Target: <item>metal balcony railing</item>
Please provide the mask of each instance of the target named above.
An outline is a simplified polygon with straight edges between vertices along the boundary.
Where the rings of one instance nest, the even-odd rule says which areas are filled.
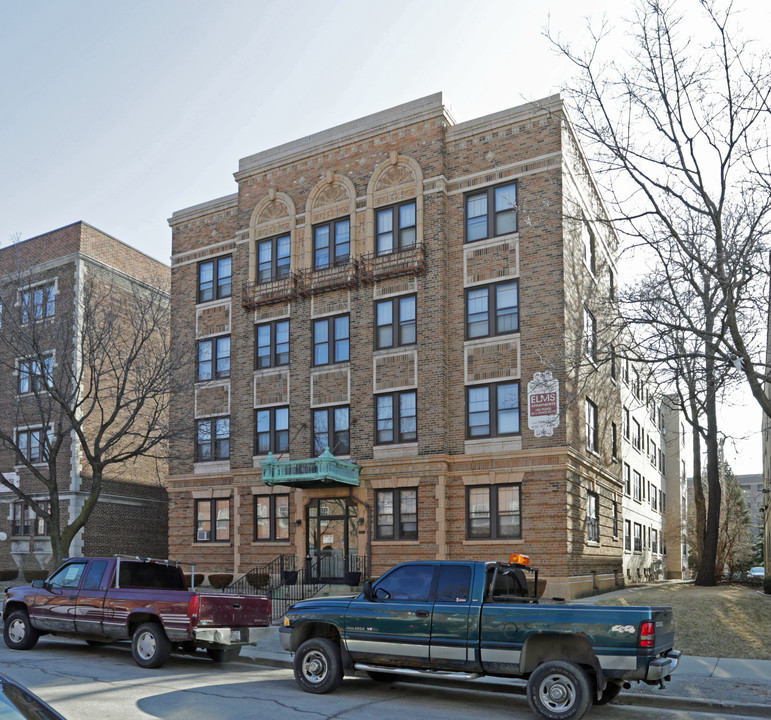
[[[358,272],[358,262],[352,257],[348,262],[338,265],[333,265],[322,268],[309,268],[298,273],[298,293],[303,296],[309,296],[337,289],[351,288],[357,286],[359,281]]]
[[[426,247],[422,242],[417,244],[386,253],[371,253],[360,256],[359,260],[360,268],[360,277],[362,282],[372,282],[377,279],[407,275],[421,275],[426,273]]]
[[[247,309],[289,301],[296,299],[298,295],[298,277],[294,272],[286,276],[264,282],[256,282],[244,283],[242,290],[242,306]]]

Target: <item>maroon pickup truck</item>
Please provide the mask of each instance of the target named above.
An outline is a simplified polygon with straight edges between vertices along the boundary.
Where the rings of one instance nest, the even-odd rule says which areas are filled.
[[[177,564],[169,561],[117,558],[70,558],[46,580],[34,581],[31,586],[14,587],[7,589],[3,610],[5,644],[12,649],[25,650],[34,647],[40,635],[47,634],[82,638],[92,645],[106,644],[113,641],[131,639],[133,659],[140,667],[153,668],[163,665],[174,647],[189,651],[204,647],[212,659],[218,662],[230,660],[238,655],[242,646],[256,642],[256,627],[269,626],[271,619],[270,601],[267,597],[220,593],[201,593],[188,590],[184,574]]]

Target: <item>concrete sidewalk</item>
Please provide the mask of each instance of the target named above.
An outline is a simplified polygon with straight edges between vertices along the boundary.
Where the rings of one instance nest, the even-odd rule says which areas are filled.
[[[631,689],[623,691],[616,700],[616,704],[690,710],[765,718],[771,717],[771,660],[758,660],[683,656],[676,671],[663,691],[656,687],[634,682]],[[293,656],[281,648],[277,626],[261,629],[257,645],[244,648],[241,654],[241,662],[291,669]],[[489,678],[481,678],[467,683],[475,688],[493,692],[511,692],[521,694],[524,690],[524,681]],[[449,681],[430,681],[445,684]],[[394,682],[399,681],[398,676],[394,676]]]

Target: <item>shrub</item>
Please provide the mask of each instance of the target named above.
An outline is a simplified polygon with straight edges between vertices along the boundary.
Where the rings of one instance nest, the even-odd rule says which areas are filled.
[[[270,581],[270,577],[268,573],[260,572],[251,572],[246,575],[246,580],[252,587],[259,588],[264,588],[268,586]]]
[[[210,585],[214,588],[218,589],[222,589],[228,586],[232,582],[233,578],[233,574],[223,573],[216,574],[210,574],[208,578]]]
[[[771,595],[771,575],[766,575],[763,581],[763,585],[764,593],[767,594]]]
[[[194,585],[197,587],[203,583],[204,579],[204,574],[200,573],[195,573],[194,578]],[[191,574],[185,574],[185,581],[187,586],[190,587],[191,578]]]
[[[18,569],[9,569],[5,570],[0,570],[0,581],[8,581],[13,580],[17,578],[19,573]]]
[[[43,580],[47,579],[50,574],[49,570],[41,569],[30,569],[24,571],[24,577],[27,582],[31,582],[35,580]]]

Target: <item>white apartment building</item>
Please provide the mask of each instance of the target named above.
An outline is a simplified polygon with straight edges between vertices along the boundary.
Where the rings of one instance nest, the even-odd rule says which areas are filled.
[[[686,497],[683,467],[684,451],[688,450],[681,439],[686,436],[680,414],[672,400],[663,396],[646,365],[623,358],[620,362],[619,384],[622,404],[622,431],[621,454],[624,493],[622,505],[623,531],[623,571],[626,584],[669,578],[682,578],[687,570],[687,548],[685,543]]]

